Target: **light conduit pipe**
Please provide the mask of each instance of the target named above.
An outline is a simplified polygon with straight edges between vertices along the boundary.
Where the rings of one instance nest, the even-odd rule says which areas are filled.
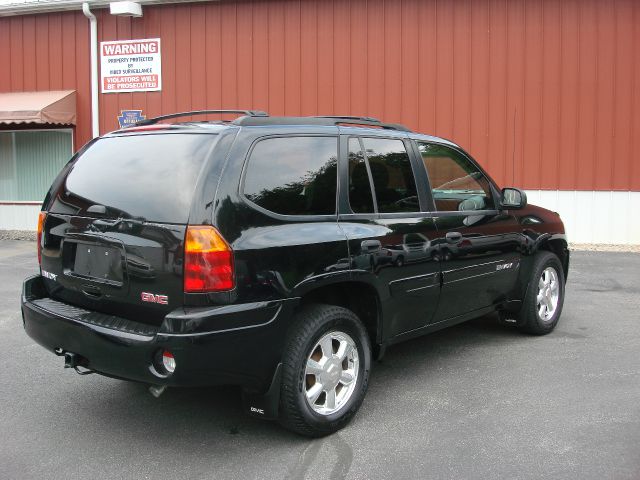
[[[91,113],[92,135],[93,138],[100,136],[99,121],[99,100],[98,95],[99,91],[98,80],[98,66],[97,51],[98,47],[97,28],[97,20],[95,15],[91,12],[89,4],[85,2],[82,5],[83,14],[89,19],[90,25],[90,53],[91,75]]]

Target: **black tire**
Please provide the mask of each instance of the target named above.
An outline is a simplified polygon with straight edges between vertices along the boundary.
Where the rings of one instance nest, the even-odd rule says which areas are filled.
[[[565,293],[565,280],[563,267],[558,257],[553,253],[546,251],[541,251],[536,254],[533,262],[532,271],[527,291],[522,308],[516,319],[518,328],[524,332],[535,335],[544,335],[550,333],[554,329],[558,322],[562,311]],[[556,271],[559,285],[559,295],[556,309],[552,316],[546,320],[541,319],[538,313],[537,302],[537,297],[539,290],[538,283],[543,273],[549,266]]]
[[[336,432],[348,424],[359,408],[366,394],[371,366],[371,347],[369,338],[366,330],[356,315],[350,310],[336,306],[319,304],[307,305],[298,313],[288,334],[282,364],[282,375],[279,422],[286,428],[299,434],[311,437],[320,437]],[[323,415],[314,411],[306,400],[305,377],[305,366],[312,349],[321,337],[332,330],[348,334],[356,344],[359,360],[358,374],[353,392],[342,408],[333,414]]]
[[[400,256],[398,256],[395,262],[395,265],[398,267],[400,267],[404,265],[404,258],[401,254]]]

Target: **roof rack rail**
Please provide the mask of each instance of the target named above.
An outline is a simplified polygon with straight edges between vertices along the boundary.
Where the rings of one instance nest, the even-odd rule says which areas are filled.
[[[370,126],[384,129],[410,132],[411,130],[403,125],[397,124],[384,123],[377,119],[365,117],[335,116],[288,117],[276,117],[244,116],[232,121],[233,124],[241,126],[263,126],[286,125],[307,125],[330,126],[342,125],[365,126]]]
[[[213,114],[240,114],[251,117],[268,117],[267,113],[262,111],[244,110],[197,110],[195,111],[189,111],[159,116],[148,119],[141,120],[135,123],[135,126],[142,126],[155,124],[162,120],[163,120],[187,116]]]
[[[316,118],[338,119],[349,120],[361,120],[369,122],[373,122],[382,123],[379,119],[371,117],[351,116],[343,116],[323,115],[319,115],[321,116],[316,116]]]

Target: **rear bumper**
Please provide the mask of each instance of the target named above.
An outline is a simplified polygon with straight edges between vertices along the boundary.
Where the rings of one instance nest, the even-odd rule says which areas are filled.
[[[197,386],[223,384],[233,384],[257,391],[267,389],[281,356],[286,329],[297,299],[206,308],[183,309],[168,315],[160,328],[82,309],[48,298],[41,276],[34,276],[24,281],[21,304],[25,331],[36,342],[52,352],[61,350],[79,355],[82,366],[107,376],[160,385],[177,386]],[[169,348],[176,361],[176,371],[171,375],[165,375],[153,366],[157,351]]]

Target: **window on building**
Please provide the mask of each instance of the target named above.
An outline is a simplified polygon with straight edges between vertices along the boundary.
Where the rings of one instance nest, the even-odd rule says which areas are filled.
[[[42,202],[53,180],[72,155],[73,151],[71,130],[27,130],[23,131],[0,131],[0,201],[9,201]]]
[[[251,151],[244,183],[244,195],[252,202],[272,212],[287,215],[333,215],[336,211],[337,159],[338,142],[336,137],[300,137],[269,138],[259,141]]]
[[[420,210],[415,181],[409,157],[402,140],[378,138],[362,138],[361,142],[353,137],[349,142],[349,170],[350,174],[349,183],[350,188],[349,197],[352,210],[356,213],[369,213],[374,211],[370,185],[373,184],[378,213],[415,212]],[[365,148],[363,154],[360,144]]]
[[[418,142],[418,146],[428,174],[437,211],[462,211],[494,209],[494,202],[489,181],[483,173],[465,156],[453,149],[440,145]]]

